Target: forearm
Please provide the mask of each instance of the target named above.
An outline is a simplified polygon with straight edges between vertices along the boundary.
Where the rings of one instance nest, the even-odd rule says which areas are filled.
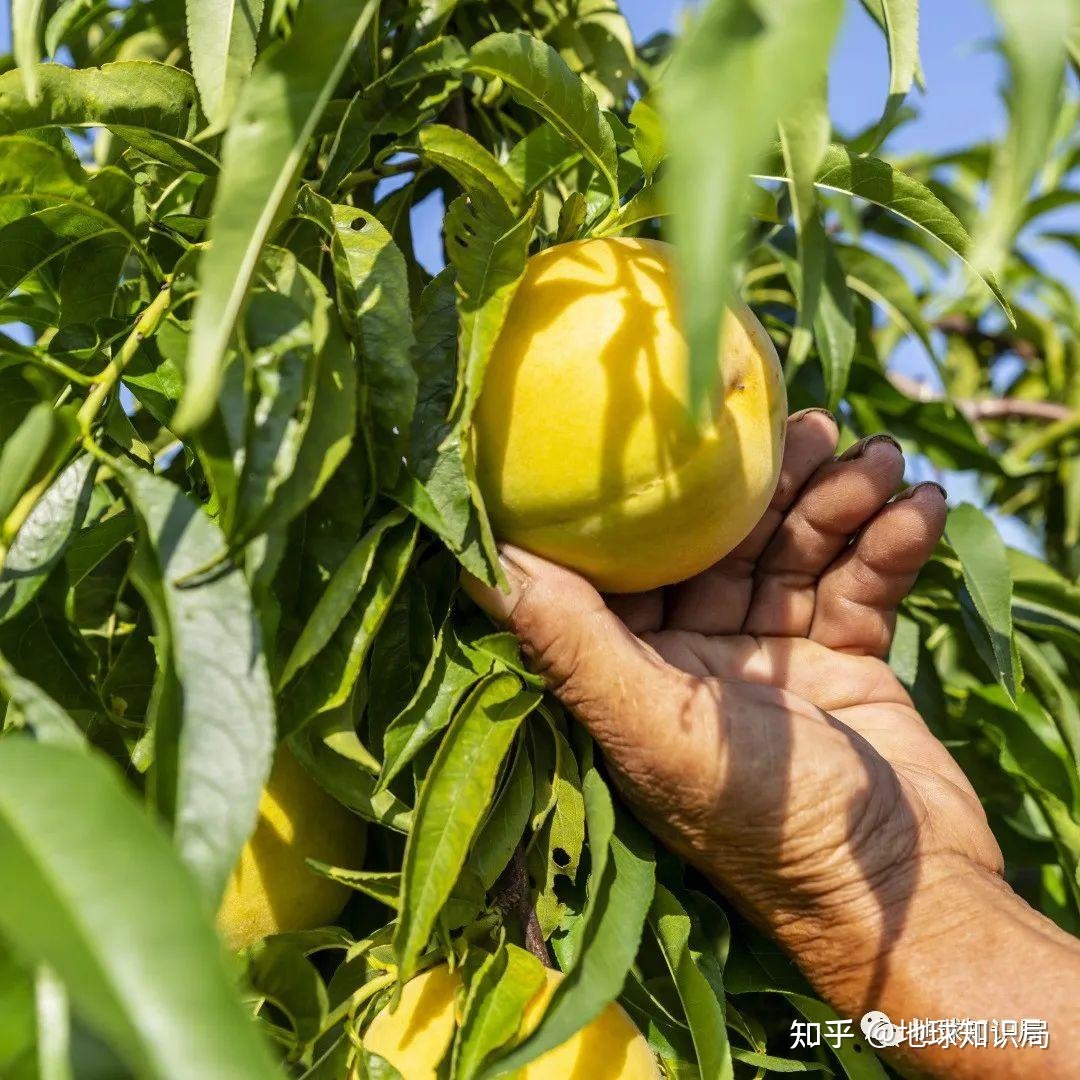
[[[1075,1026],[1077,1003],[1080,999],[1080,943],[1029,907],[999,879],[959,858],[920,869],[916,879],[861,910],[861,917],[844,919],[841,910],[812,926],[794,929],[788,944],[811,981],[842,1015],[858,1021],[866,1011],[881,1010],[896,1024],[914,1019],[986,1021],[985,1037],[979,1027],[968,1027],[967,1045],[941,1045],[909,1046],[908,1040],[884,1054],[911,1076],[947,1077],[951,1080],[1075,1076],[1080,1053],[1080,1033]],[[1047,1047],[993,1044],[1003,1031],[1000,1021],[1044,1020],[1049,1034]]]

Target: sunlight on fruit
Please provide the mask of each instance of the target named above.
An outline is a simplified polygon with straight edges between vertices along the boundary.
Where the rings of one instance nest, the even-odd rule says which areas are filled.
[[[669,245],[640,239],[595,239],[555,246],[530,259],[489,364],[473,428],[479,481],[497,536],[584,573],[601,589],[634,592],[688,578],[737,546],[761,516],[775,488],[783,445],[787,393],[773,343],[749,309],[739,303],[727,316],[722,377],[711,408],[696,425],[689,413],[687,346],[678,325],[676,284]]]
[[[460,975],[442,964],[412,979],[404,986],[397,1011],[391,1013],[387,1007],[376,1016],[364,1037],[364,1047],[393,1064],[405,1080],[435,1080],[436,1071],[453,1038],[455,1023],[455,996],[462,983]],[[591,1024],[514,1075],[520,1080],[656,1080],[659,1074],[655,1058],[644,1037],[620,1006],[612,1003]],[[562,973],[548,970],[546,982],[526,1009],[520,1035],[528,1035],[539,1023],[553,993],[563,978]]]
[[[352,891],[315,873],[304,862],[309,857],[341,867],[361,868],[365,843],[365,824],[325,793],[284,746],[278,752],[268,783],[262,794],[255,832],[243,849],[227,885],[217,921],[220,934],[231,949],[240,949],[272,933],[310,929],[326,924],[340,913]]]

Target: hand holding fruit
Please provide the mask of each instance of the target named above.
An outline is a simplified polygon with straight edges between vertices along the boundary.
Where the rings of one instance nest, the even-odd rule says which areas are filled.
[[[941,873],[956,858],[996,872],[1001,859],[974,792],[945,749],[934,739],[885,662],[895,609],[942,532],[946,504],[936,484],[921,485],[890,502],[904,473],[901,452],[888,437],[866,441],[834,461],[837,428],[827,413],[812,411],[792,417],[779,485],[767,512],[745,541],[714,566],[679,586],[606,600],[581,577],[516,548],[504,550],[511,593],[468,586],[480,604],[519,634],[525,650],[562,700],[597,738],[628,798],[651,828],[796,952],[813,948],[828,920],[899,907],[916,874]]]
[[[866,439],[836,458],[837,426],[827,412],[811,410],[791,417],[779,483],[763,518],[734,550],[698,576],[669,588],[605,598],[581,576],[518,548],[503,548],[508,594],[468,579],[466,589],[489,614],[518,634],[527,655],[555,693],[596,738],[621,789],[644,822],[790,951],[822,993],[847,1017],[874,1006],[896,1015],[1011,1016],[1036,1007],[1064,1023],[1080,984],[1080,948],[1048,920],[1030,910],[1000,881],[1001,855],[977,796],[944,746],[934,738],[886,662],[897,608],[942,533],[947,512],[941,488],[930,482],[897,493],[905,466],[898,445],[886,435]],[[986,1059],[954,1050],[940,1058],[932,1048],[908,1058],[938,1076],[986,1076]],[[1008,987],[992,974],[1025,956],[1036,966]],[[1008,1052],[998,1052],[994,1068],[1007,1068]],[[942,968],[942,935],[953,945]]]

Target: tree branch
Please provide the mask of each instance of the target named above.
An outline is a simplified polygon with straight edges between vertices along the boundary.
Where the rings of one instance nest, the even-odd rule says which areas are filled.
[[[992,333],[980,329],[977,322],[964,315],[955,314],[942,317],[934,324],[934,328],[946,334],[962,337],[977,349],[980,345],[989,346],[995,353],[1012,352],[1027,362],[1033,362],[1039,358],[1039,351],[1034,342],[1009,332]]]
[[[540,960],[547,967],[552,967],[552,961],[540,925],[530,898],[530,884],[524,847],[522,843],[515,851],[510,863],[499,882],[499,888],[494,900],[495,906],[506,916],[515,916],[520,925],[525,948]]]
[[[1075,411],[1063,403],[1004,397],[998,398],[974,399],[970,398],[952,399],[953,404],[971,422],[999,419],[1028,419],[1051,423],[1069,418]],[[907,396],[921,402],[928,402],[949,400],[926,384],[902,374],[890,373],[888,377],[894,387]]]

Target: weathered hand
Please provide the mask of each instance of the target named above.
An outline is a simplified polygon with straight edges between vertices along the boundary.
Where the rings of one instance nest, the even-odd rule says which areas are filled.
[[[581,577],[515,548],[503,551],[513,588],[508,596],[470,581],[469,591],[486,610],[517,633],[533,664],[600,743],[616,779],[637,813],[667,844],[698,866],[754,920],[771,932],[827,982],[829,966],[874,965],[904,921],[907,899],[917,882],[946,881],[959,862],[1000,874],[1001,856],[976,795],[944,747],[933,737],[883,658],[891,641],[896,609],[942,533],[947,507],[937,484],[921,484],[893,498],[903,479],[904,459],[895,441],[876,435],[834,459],[838,430],[827,412],[813,410],[791,417],[780,483],[765,517],[737,550],[695,579],[655,593],[603,598]],[[832,927],[860,922],[873,928],[872,936],[840,947]]]

